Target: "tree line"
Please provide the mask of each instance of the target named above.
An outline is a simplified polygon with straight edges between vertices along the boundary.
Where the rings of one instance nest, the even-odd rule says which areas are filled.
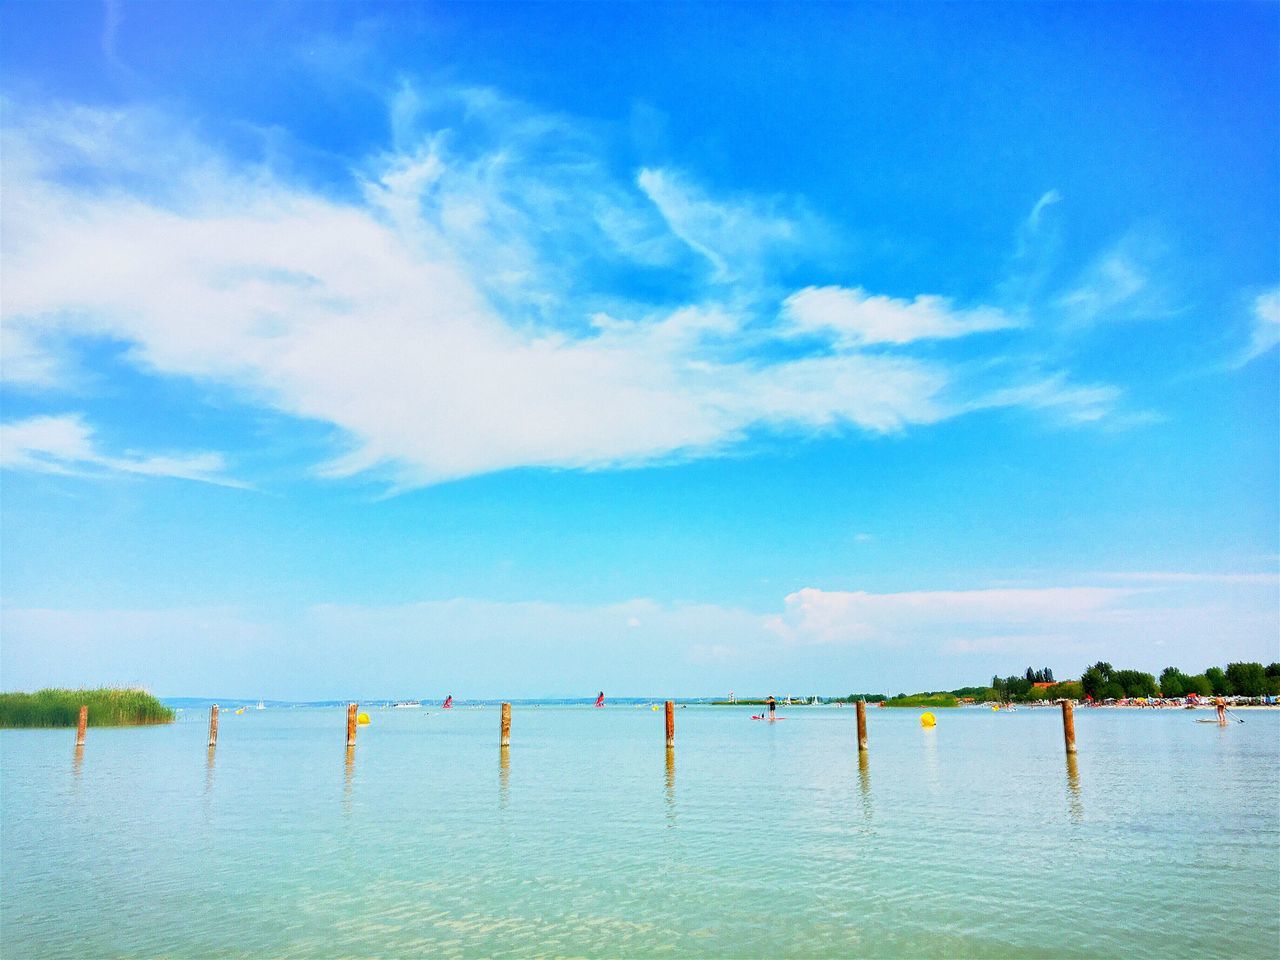
[[[1099,661],[1086,669],[1078,680],[1036,688],[1035,683],[1052,682],[1052,671],[1036,671],[1029,667],[1023,676],[993,677],[990,689],[994,699],[1017,700],[1052,699],[1082,699],[1089,697],[1095,700],[1145,698],[1151,697],[1180,698],[1193,694],[1201,697],[1226,696],[1256,697],[1280,696],[1280,663],[1232,662],[1224,668],[1213,666],[1198,674],[1190,675],[1173,666],[1166,667],[1159,676],[1133,669],[1116,669],[1109,662]]]
[[[1084,670],[1079,680],[1055,681],[1052,669],[1028,667],[1022,675],[993,676],[989,686],[970,686],[948,691],[933,691],[887,698],[884,694],[852,694],[826,702],[851,702],[862,698],[870,702],[950,695],[958,700],[970,698],[977,701],[1022,702],[1065,699],[1080,700],[1090,697],[1095,700],[1145,698],[1152,697],[1181,698],[1194,694],[1202,697],[1225,696],[1257,697],[1280,696],[1280,663],[1234,662],[1224,668],[1213,666],[1191,676],[1172,666],[1166,667],[1159,676],[1133,669],[1115,669],[1109,662],[1101,661]]]

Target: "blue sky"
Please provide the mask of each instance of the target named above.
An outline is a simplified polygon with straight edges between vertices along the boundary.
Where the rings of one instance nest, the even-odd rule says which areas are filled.
[[[954,687],[1036,664],[1067,677],[1099,657],[1149,670],[1278,657],[1280,304],[1280,13],[1274,5],[111,4],[9,3],[0,10],[3,112],[3,591],[0,687],[138,682],[162,694],[302,698],[361,696],[790,693]]]

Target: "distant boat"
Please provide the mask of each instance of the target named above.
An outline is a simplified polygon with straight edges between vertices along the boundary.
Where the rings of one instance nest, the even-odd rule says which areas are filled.
[[[257,710],[266,710],[264,701],[260,699],[256,707]]]
[[[394,709],[421,709],[421,702],[417,700],[411,700],[409,701],[399,701],[392,704]]]

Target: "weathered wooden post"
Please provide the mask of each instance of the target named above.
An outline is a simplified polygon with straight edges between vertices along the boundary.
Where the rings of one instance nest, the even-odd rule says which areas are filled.
[[[211,708],[210,713],[208,746],[212,748],[216,746],[218,731],[219,706],[215,703]]]
[[[860,700],[856,702],[856,718],[858,751],[865,753],[868,749],[868,742],[866,712],[866,705],[864,700]]]
[[[1072,701],[1065,698],[1062,702],[1063,727],[1066,751],[1069,755],[1077,752]]]
[[[511,713],[511,705],[508,701],[501,704],[500,735],[500,747],[509,747],[510,743]]]
[[[88,717],[88,709],[87,705],[81,705],[79,714],[76,741],[76,747],[84,747],[86,732]]]
[[[349,704],[347,711],[347,747],[354,747],[356,742],[358,704],[353,702]]]
[[[673,701],[665,701],[665,719],[666,747],[670,749],[674,748],[674,705]]]

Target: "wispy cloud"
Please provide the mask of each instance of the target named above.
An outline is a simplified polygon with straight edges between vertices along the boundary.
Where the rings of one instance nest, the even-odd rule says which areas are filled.
[[[814,219],[797,210],[782,213],[779,200],[767,203],[752,199],[724,200],[710,196],[673,171],[658,169],[642,169],[637,176],[638,185],[658,209],[674,234],[712,265],[714,282],[725,283],[754,275],[783,248],[801,246],[818,229]]]
[[[1048,304],[1047,308],[1058,315],[1063,328],[1068,331],[1082,331],[1102,324],[1167,320],[1182,309],[1175,305],[1178,285],[1169,244],[1155,230],[1134,228],[1093,258]]]
[[[1251,319],[1250,342],[1234,364],[1238,369],[1280,345],[1280,287],[1259,294],[1254,300]]]
[[[252,402],[340,428],[349,443],[320,472],[337,477],[373,471],[403,488],[519,466],[601,468],[719,454],[760,428],[808,434],[844,428],[889,433],[996,405],[1071,410],[1080,422],[1102,417],[1116,392],[1074,385],[1065,373],[1033,390],[1023,374],[1001,385],[967,383],[966,367],[937,352],[910,354],[914,341],[952,341],[1014,324],[989,306],[958,310],[939,295],[897,300],[854,288],[806,288],[781,307],[766,266],[796,243],[803,208],[778,201],[719,200],[669,171],[642,170],[639,186],[611,174],[601,144],[586,124],[538,113],[484,89],[428,94],[406,86],[393,103],[395,147],[352,172],[359,190],[339,201],[290,182],[263,163],[235,163],[163,117],[141,111],[10,110],[4,170],[5,330],[23,347],[11,374],[47,387],[62,358],[53,345],[103,335],[125,343],[138,368],[222,385]],[[834,349],[774,351],[771,345],[794,337],[797,323],[835,335]],[[689,247],[713,264],[714,277],[699,279],[685,268]],[[662,296],[640,297],[658,276]],[[1008,387],[985,404],[971,398]],[[898,347],[893,356],[864,347]]]
[[[1033,207],[1025,222],[1025,230],[1032,232],[1038,232],[1041,228],[1041,220],[1047,208],[1058,203],[1063,199],[1061,193],[1056,189],[1050,189],[1041,196]]]
[[[790,295],[783,303],[784,314],[798,333],[832,334],[849,346],[880,344],[900,345],[927,339],[953,339],[979,333],[1008,329],[1018,325],[1014,320],[1000,311],[989,307],[961,310],[954,308],[947,298],[933,295],[920,295],[909,301],[871,294],[861,288],[809,287]]]
[[[123,474],[154,477],[168,477],[243,488],[247,485],[226,476],[224,459],[217,453],[142,456],[132,452],[114,456],[103,453],[95,441],[93,432],[80,415],[39,416],[0,425],[0,468],[69,475],[92,475]]]
[[[1061,297],[1058,304],[1076,326],[1091,324],[1133,302],[1135,297],[1147,286],[1148,280],[1145,272],[1137,262],[1119,249],[1108,252],[1093,263],[1080,278],[1076,286]]]

